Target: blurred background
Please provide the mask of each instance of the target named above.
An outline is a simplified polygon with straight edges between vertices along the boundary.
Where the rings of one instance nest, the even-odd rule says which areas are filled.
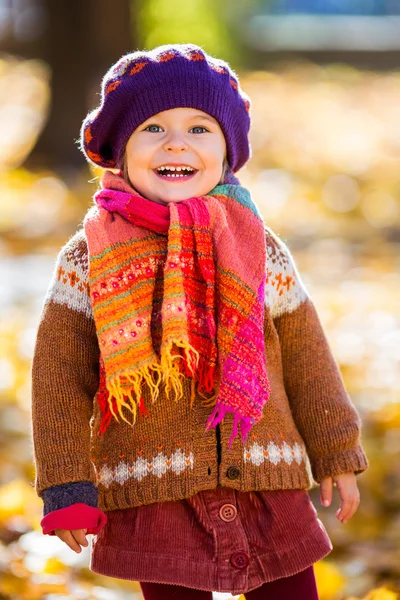
[[[77,555],[58,539],[41,535],[42,502],[33,491],[34,472],[30,434],[30,369],[39,317],[58,251],[76,230],[88,207],[101,170],[89,168],[77,145],[80,126],[87,112],[99,104],[100,80],[110,65],[126,52],[166,43],[191,42],[202,45],[207,52],[230,62],[252,100],[251,161],[239,174],[242,184],[249,187],[267,222],[289,246],[316,305],[349,392],[363,419],[363,443],[372,466],[358,481],[362,500],[356,515],[344,526],[334,517],[340,500],[336,489],[331,508],[321,509],[318,487],[309,493],[335,547],[331,554],[315,566],[321,600],[396,600],[400,590],[400,77],[400,0],[242,0],[236,3],[226,0],[84,0],[0,0],[0,291],[1,315],[0,372],[0,600],[54,600],[68,598],[91,600],[141,599],[139,584],[95,575],[89,569],[89,548]],[[218,600],[230,598],[229,594],[216,594]]]

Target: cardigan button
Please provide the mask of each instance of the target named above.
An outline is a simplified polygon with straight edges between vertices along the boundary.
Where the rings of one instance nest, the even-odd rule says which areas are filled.
[[[247,567],[249,563],[249,557],[247,553],[242,551],[237,551],[232,554],[230,558],[230,563],[231,561],[232,566],[238,569],[242,569]]]
[[[237,515],[237,508],[232,504],[225,504],[220,508],[219,513],[220,517],[223,521],[228,522],[234,521]]]
[[[227,471],[227,473],[226,473],[228,478],[233,480],[238,478],[240,475],[240,470],[238,467],[234,466],[230,466]]]

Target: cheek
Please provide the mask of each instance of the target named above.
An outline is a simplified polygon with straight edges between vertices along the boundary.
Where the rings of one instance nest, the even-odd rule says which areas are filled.
[[[225,145],[223,140],[219,140],[210,145],[209,149],[207,153],[207,159],[209,166],[213,165],[214,167],[219,169],[223,163],[226,151]]]
[[[223,162],[224,158],[224,154],[223,149],[215,148],[215,146],[209,148],[209,150],[204,153],[204,161],[208,168],[220,168]]]
[[[130,145],[127,146],[127,159],[129,166],[130,170],[137,168],[148,168],[149,164],[151,164],[153,148],[152,145],[141,142],[136,142],[132,141]]]

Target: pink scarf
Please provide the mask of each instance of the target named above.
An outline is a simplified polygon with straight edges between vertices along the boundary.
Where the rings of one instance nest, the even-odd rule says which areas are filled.
[[[89,287],[101,355],[103,389],[100,393],[104,431],[113,415],[118,422],[117,412],[126,421],[122,408],[132,412],[135,423],[137,408],[146,413],[141,388],[148,384],[154,401],[158,396],[160,385],[164,382],[168,397],[172,386],[177,399],[182,396],[182,376],[190,376],[192,381],[191,406],[195,397],[195,384],[200,395],[210,394],[215,405],[205,428],[214,427],[224,419],[227,413],[233,413],[233,431],[229,442],[231,446],[240,426],[243,442],[252,426],[262,418],[263,407],[268,398],[270,390],[266,369],[264,338],[264,299],[266,275],[266,248],[264,223],[247,189],[238,184],[219,184],[206,196],[163,205],[144,198],[119,175],[106,170],[101,183],[102,189],[94,195],[95,205],[90,208],[84,220],[89,252]]]

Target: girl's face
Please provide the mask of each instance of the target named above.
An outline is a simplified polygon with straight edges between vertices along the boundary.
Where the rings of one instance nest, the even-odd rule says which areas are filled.
[[[200,110],[186,107],[166,110],[151,117],[134,130],[127,143],[125,154],[125,170],[133,187],[145,198],[164,204],[207,194],[219,183],[223,170],[223,164],[226,154],[226,145],[223,133],[217,121],[213,117]],[[175,170],[159,169],[162,167],[175,167]],[[189,172],[182,167],[192,167]]]

